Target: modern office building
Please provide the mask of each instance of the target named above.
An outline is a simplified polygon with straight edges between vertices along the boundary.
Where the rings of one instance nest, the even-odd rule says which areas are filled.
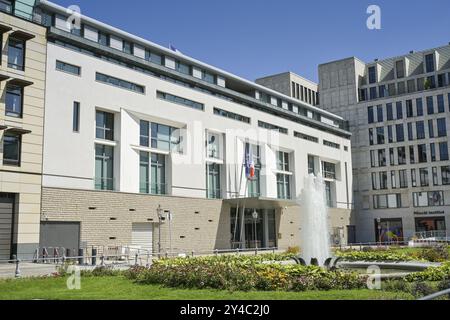
[[[304,178],[310,173],[321,174],[325,177],[330,213],[330,233],[333,241],[344,243],[354,238],[355,230],[352,214],[352,173],[350,134],[343,118],[314,106],[314,94],[307,102],[295,99],[87,17],[82,15],[80,25],[70,20],[66,9],[47,1],[40,1],[33,17],[47,28],[47,63],[41,230],[41,246],[74,248],[88,246],[138,246],[155,251],[173,250],[179,252],[237,248],[272,247],[285,248],[299,245],[300,209],[295,200],[302,191]]]
[[[14,1],[0,0],[0,42],[1,46],[0,83],[0,195],[0,260],[8,260],[14,255],[21,257],[30,257],[39,243],[43,146],[44,100],[46,61],[46,28],[32,21],[33,7],[26,1]]]
[[[349,120],[352,137],[353,154],[355,202],[357,214],[358,241],[392,241],[420,237],[441,236],[450,233],[450,163],[449,159],[450,93],[450,45],[418,52],[411,52],[407,55],[366,63],[356,58],[351,58],[319,65],[321,108],[338,114]]]

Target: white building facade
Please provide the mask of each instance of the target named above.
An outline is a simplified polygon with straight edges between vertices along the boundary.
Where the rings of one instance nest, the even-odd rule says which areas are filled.
[[[79,27],[68,22],[65,9],[46,1],[41,1],[42,21],[48,28],[46,96],[43,172],[41,246],[63,246],[67,248],[109,245],[137,245],[151,250],[180,251],[246,248],[285,248],[298,245],[300,209],[295,201],[301,193],[305,177],[311,173],[325,176],[330,212],[330,233],[334,242],[344,243],[354,238],[355,228],[352,218],[352,166],[350,136],[343,118],[129,34],[84,16]],[[245,170],[246,158],[254,169],[254,176],[247,180]],[[160,220],[161,212],[172,219]]]

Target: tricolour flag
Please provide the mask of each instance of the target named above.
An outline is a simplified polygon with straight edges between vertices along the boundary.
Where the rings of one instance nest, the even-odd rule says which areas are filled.
[[[254,162],[252,149],[249,145],[247,148],[246,146],[245,164],[246,178],[250,180],[254,178],[255,176],[255,164]]]

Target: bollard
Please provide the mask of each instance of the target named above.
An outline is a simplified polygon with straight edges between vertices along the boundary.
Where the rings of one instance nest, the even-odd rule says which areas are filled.
[[[92,252],[92,260],[91,262],[92,266],[96,266],[97,262],[97,249],[94,249],[93,247]]]
[[[101,260],[101,266],[104,267],[105,265],[105,258],[103,254],[102,253]]]
[[[19,264],[20,266],[20,260],[16,257],[18,256],[14,255],[13,258],[15,261],[16,266],[15,271],[15,278],[20,278],[21,276],[20,268]]]
[[[84,249],[80,248],[78,251],[78,264],[80,265],[84,265],[85,261],[84,260]]]
[[[66,258],[69,262],[71,255],[71,250],[70,249],[66,249]]]
[[[218,256],[219,254],[219,253],[218,249],[215,249],[215,255]]]
[[[195,252],[193,251],[191,253],[193,259],[195,255]]]
[[[137,252],[135,255],[135,266],[138,266],[138,256],[139,256]]]

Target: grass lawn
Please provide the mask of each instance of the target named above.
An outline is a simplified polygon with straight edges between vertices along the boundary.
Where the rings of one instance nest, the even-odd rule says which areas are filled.
[[[81,290],[70,291],[66,287],[66,278],[26,279],[0,281],[0,300],[30,300],[34,299],[55,300],[373,300],[414,299],[410,294],[405,294],[379,291],[363,290],[334,291],[286,292],[231,292],[212,290],[184,290],[164,288],[157,286],[135,284],[131,281],[120,276],[114,277],[85,277],[81,279]]]

